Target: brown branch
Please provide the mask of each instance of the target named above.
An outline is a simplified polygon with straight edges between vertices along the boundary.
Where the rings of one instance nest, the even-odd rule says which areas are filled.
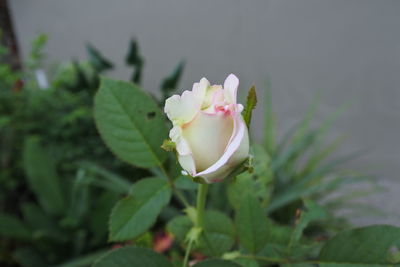
[[[18,43],[14,31],[12,20],[9,7],[7,0],[0,0],[0,28],[2,32],[1,37],[0,43],[5,46],[9,49],[9,53],[6,57],[2,59],[9,63],[11,67],[15,70],[21,69],[21,62],[19,54]]]

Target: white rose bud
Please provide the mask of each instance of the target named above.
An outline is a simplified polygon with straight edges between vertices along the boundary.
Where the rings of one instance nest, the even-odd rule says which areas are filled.
[[[181,96],[174,95],[167,99],[165,105],[164,110],[168,117],[173,122],[173,127],[170,131],[169,135],[172,141],[175,142],[179,162],[183,169],[193,177],[201,177],[205,182],[210,183],[221,181],[249,156],[249,143],[248,130],[241,114],[244,107],[236,102],[239,80],[235,75],[230,74],[225,81],[223,87],[220,85],[211,85],[206,78],[202,78],[199,83],[194,83],[192,91],[184,91]]]

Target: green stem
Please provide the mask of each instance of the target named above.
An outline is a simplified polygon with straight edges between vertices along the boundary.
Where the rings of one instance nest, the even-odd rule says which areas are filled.
[[[197,210],[196,222],[196,226],[202,229],[203,229],[204,221],[204,214],[206,199],[206,197],[208,189],[208,184],[199,184],[197,196],[196,210]]]
[[[189,208],[190,206],[189,202],[186,199],[182,192],[178,189],[175,186],[172,178],[168,173],[163,165],[158,166],[160,167],[161,172],[168,180],[168,182],[170,185],[174,194],[177,198],[183,205],[185,208]]]
[[[206,197],[208,189],[208,184],[199,184],[198,189],[197,195],[196,210],[196,216],[195,227],[201,229],[201,231],[203,230],[204,226],[204,215],[205,211]],[[195,240],[191,239],[186,249],[184,260],[182,267],[184,267],[188,266],[188,262],[190,253],[194,241]]]
[[[190,205],[180,190],[179,190],[173,185],[172,184],[172,189],[174,193],[177,198],[178,199],[179,199],[185,208],[189,208],[190,206]]]
[[[188,266],[188,263],[190,252],[192,248],[193,242],[194,244],[193,240],[190,240],[188,244],[188,246],[185,253],[183,265],[181,266],[185,267]]]

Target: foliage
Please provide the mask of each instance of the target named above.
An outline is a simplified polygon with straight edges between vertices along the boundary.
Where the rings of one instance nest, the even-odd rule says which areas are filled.
[[[128,267],[135,266],[158,267],[172,267],[172,265],[168,262],[166,258],[161,255],[156,253],[149,249],[134,247],[127,247],[111,252],[103,257],[92,266],[97,267]]]
[[[262,144],[252,144],[250,159],[224,181],[210,186],[204,213],[201,204],[207,192],[205,185],[201,185],[196,202],[196,183],[189,177],[183,176],[173,153],[163,151],[161,146],[174,150],[171,144],[166,143],[168,123],[160,109],[165,99],[175,91],[183,71],[183,62],[161,84],[161,99],[151,96],[140,88],[144,63],[137,42],[133,39],[125,62],[134,69],[131,83],[100,77],[102,73],[112,68],[113,64],[92,45],[87,45],[89,61],[63,64],[52,79],[48,90],[39,90],[33,74],[44,57],[40,50],[46,38],[41,37],[35,42],[31,61],[22,72],[0,66],[0,143],[1,171],[0,228],[3,265],[17,263],[22,266],[149,266],[183,266],[190,257],[195,267],[208,266],[256,267],[267,266],[400,266],[399,246],[400,229],[392,226],[373,226],[343,231],[343,220],[338,220],[332,209],[345,207],[347,197],[336,194],[353,182],[370,181],[370,177],[346,170],[340,165],[353,157],[331,158],[340,141],[326,144],[325,138],[335,114],[317,128],[311,128],[316,105],[312,105],[305,118],[280,140],[276,140],[277,130],[269,90],[265,90],[265,134]],[[244,117],[249,126],[257,101],[255,87],[249,91]]]
[[[127,65],[133,66],[134,70],[134,71],[131,78],[131,81],[137,84],[140,84],[142,77],[142,70],[144,66],[144,60],[142,56],[140,55],[139,50],[139,46],[137,41],[133,39],[130,44],[130,48],[125,60]]]
[[[113,206],[121,196],[128,195],[134,181],[149,175],[150,171],[130,166],[115,157],[103,143],[97,131],[93,115],[93,96],[99,84],[101,74],[113,68],[113,64],[92,45],[87,45],[88,61],[64,63],[55,67],[50,80],[50,88],[42,91],[36,80],[36,71],[43,67],[45,57],[43,49],[47,39],[46,35],[41,35],[32,42],[32,50],[27,59],[22,70],[14,70],[5,61],[0,63],[0,254],[0,265],[5,266],[73,266],[87,266],[104,253],[109,245],[107,241],[108,218]],[[0,46],[0,57],[7,55],[7,48]],[[131,48],[130,56],[140,58],[138,51]],[[142,65],[136,65],[135,72],[141,71]]]
[[[2,122],[0,127],[1,157],[0,185],[1,242],[2,252],[0,256],[1,265],[12,266],[12,262],[16,261],[22,266],[45,266],[66,261],[87,253],[92,253],[102,248],[106,245],[107,231],[107,218],[111,208],[121,193],[95,187],[100,175],[80,165],[84,161],[93,161],[121,172],[134,169],[117,161],[102,143],[97,133],[92,115],[91,90],[95,90],[86,83],[82,83],[78,78],[79,69],[72,75],[68,85],[60,82],[65,74],[62,66],[49,90],[41,90],[35,80],[35,71],[41,67],[44,56],[42,49],[46,41],[46,36],[41,35],[32,43],[32,50],[23,70],[15,71],[10,69],[7,77],[1,76],[0,101],[0,117]],[[2,68],[6,70],[7,64],[2,62]],[[93,70],[90,61],[87,66]],[[93,76],[100,74],[92,71]],[[88,254],[86,261],[90,258]]]
[[[246,123],[247,127],[250,127],[251,120],[252,116],[252,112],[254,108],[255,109],[257,102],[257,97],[256,93],[255,86],[252,86],[249,91],[247,98],[246,107],[243,112],[243,116],[244,120]]]
[[[161,91],[163,95],[163,100],[167,99],[176,89],[179,82],[183,73],[184,67],[184,62],[181,62],[175,69],[172,74],[163,80],[161,86]]]
[[[345,231],[330,239],[337,230],[343,227],[342,221],[334,220],[334,214],[321,204],[324,198],[350,182],[361,181],[367,177],[343,170],[340,166],[348,157],[331,161],[327,160],[337,144],[324,146],[323,137],[331,123],[331,119],[315,130],[310,127],[312,111],[281,143],[275,140],[275,124],[269,121],[263,145],[253,145],[248,170],[219,183],[211,185],[203,225],[199,228],[200,209],[195,207],[195,183],[188,177],[181,176],[173,153],[166,154],[167,159],[160,159],[158,149],[153,144],[158,143],[160,147],[167,136],[163,130],[157,130],[158,135],[146,134],[135,138],[135,123],[143,124],[143,132],[147,127],[157,129],[162,122],[146,121],[147,110],[139,104],[129,106],[121,99],[128,98],[155,102],[146,106],[159,117],[159,113],[152,108],[158,106],[153,98],[145,97],[136,85],[103,79],[96,97],[96,112],[114,111],[116,117],[112,119],[96,115],[96,122],[104,140],[116,155],[134,165],[143,166],[145,161],[156,178],[147,178],[136,183],[133,188],[141,188],[136,193],[132,190],[128,197],[123,199],[115,206],[110,218],[110,239],[115,241],[130,240],[133,244],[112,252],[96,263],[101,264],[137,264],[138,258],[122,254],[130,250],[134,253],[141,245],[140,238],[164,227],[174,237],[175,245],[169,248],[167,254],[175,266],[185,266],[187,255],[200,262],[193,266],[240,266],[244,267],[273,266],[360,266],[367,263],[377,266],[391,266],[400,262],[398,254],[399,228],[385,226],[367,227]],[[254,89],[250,91],[246,118],[250,121],[252,109],[256,102]],[[273,116],[267,107],[266,117],[272,121]],[[153,256],[141,259],[141,264],[152,260]],[[377,245],[380,249],[368,255]],[[130,137],[125,131],[129,127]],[[159,183],[158,188],[151,181]],[[135,141],[143,144],[132,145]],[[122,101],[112,101],[115,97]],[[351,249],[358,246],[357,251]],[[140,152],[144,157],[137,156]]]
[[[330,218],[321,226],[326,229],[338,230],[348,225],[345,219],[337,216],[340,210],[351,209],[351,201],[360,195],[364,196],[368,194],[376,192],[381,189],[377,184],[374,176],[347,169],[343,166],[349,161],[356,158],[361,154],[357,153],[337,157],[335,153],[343,140],[343,136],[327,142],[328,131],[336,118],[342,113],[346,106],[342,106],[319,126],[313,128],[313,119],[318,103],[318,97],[313,103],[302,120],[285,134],[280,141],[276,139],[277,127],[271,107],[271,93],[268,86],[265,95],[265,126],[263,145],[266,151],[270,156],[270,170],[274,179],[271,185],[271,193],[267,209],[268,213],[277,221],[286,224],[292,222],[294,212],[302,206],[302,198],[310,198],[324,204],[329,210]],[[364,185],[357,191],[347,189],[352,185],[362,183]],[[368,207],[369,213],[375,211],[374,207]],[[362,206],[354,206],[355,210],[360,210]]]
[[[123,241],[137,238],[153,225],[158,215],[165,206],[169,203],[171,195],[171,189],[163,178],[148,178],[135,183],[130,191],[129,196],[121,200],[114,208],[111,216],[110,225],[110,239],[114,241]]]
[[[13,255],[21,266],[45,266],[57,263],[61,260],[65,261],[86,253],[102,249],[107,235],[107,217],[113,205],[119,197],[118,193],[92,188],[91,184],[95,176],[84,169],[79,169],[73,179],[61,179],[57,171],[49,149],[44,147],[40,139],[36,136],[26,138],[23,150],[23,160],[28,188],[33,194],[33,198],[38,199],[37,203],[28,198],[24,200],[16,207],[22,215],[20,219],[18,214],[10,215],[2,214],[25,230],[15,232],[15,226],[8,223],[0,222],[1,236],[16,243],[26,244],[14,250]]]
[[[150,96],[144,93],[137,87],[128,83],[114,81],[107,79],[103,79],[99,90],[95,98],[95,116],[98,128],[103,138],[112,151],[123,160],[136,166],[145,167],[159,166],[166,160],[166,152],[161,149],[160,145],[167,132],[161,113],[157,105]]]

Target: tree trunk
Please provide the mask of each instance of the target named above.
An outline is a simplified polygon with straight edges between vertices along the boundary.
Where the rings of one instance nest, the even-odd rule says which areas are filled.
[[[18,46],[14,31],[12,20],[9,9],[8,2],[7,0],[0,0],[0,32],[1,30],[0,39],[0,43],[8,48],[9,52],[3,60],[10,64],[11,67],[15,70],[21,69],[21,62],[20,60]]]

